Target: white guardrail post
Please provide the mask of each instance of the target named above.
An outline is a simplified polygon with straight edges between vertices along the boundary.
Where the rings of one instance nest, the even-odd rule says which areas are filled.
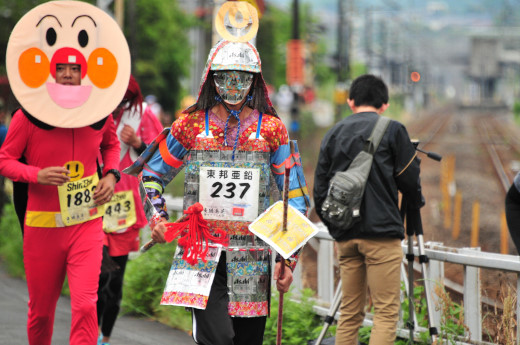
[[[317,255],[318,259],[317,266],[317,288],[318,298],[322,301],[328,304],[332,303],[332,301],[336,287],[334,283],[335,282],[334,275],[335,268],[334,253],[334,242],[327,231],[322,229],[316,236],[319,240],[319,247]]]
[[[425,284],[429,284],[429,290],[431,295],[426,298],[430,298],[434,307],[430,312],[433,316],[433,324],[440,332],[442,310],[435,307],[440,305],[440,298],[436,291],[444,285],[444,263],[440,261],[435,260],[431,260],[428,257],[429,261],[426,265],[428,271],[424,273]],[[427,243],[429,244],[425,244],[425,249],[431,245],[431,243]],[[420,270],[421,266],[422,265],[417,264]],[[441,246],[441,243],[434,243]]]
[[[464,309],[464,313],[465,323],[469,330],[472,340],[482,341],[482,315],[481,292],[480,268],[471,266],[464,265],[464,287],[463,291]],[[480,248],[462,248],[460,251],[461,254],[467,252],[470,254],[475,251],[480,251]]]

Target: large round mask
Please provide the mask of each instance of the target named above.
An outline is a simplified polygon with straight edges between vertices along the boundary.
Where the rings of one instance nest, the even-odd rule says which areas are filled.
[[[130,76],[130,53],[125,37],[116,22],[107,14],[100,9],[87,3],[78,1],[51,1],[35,7],[19,20],[12,32],[7,46],[6,59],[7,72],[11,88],[18,101],[29,113],[39,120],[52,126],[66,128],[75,128],[87,126],[95,123],[109,115],[118,106],[126,91]],[[62,85],[56,83],[56,64],[75,64],[81,67],[81,85]]]

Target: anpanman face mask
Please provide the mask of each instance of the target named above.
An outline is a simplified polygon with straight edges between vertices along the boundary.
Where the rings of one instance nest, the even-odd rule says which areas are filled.
[[[116,22],[107,14],[99,8],[81,1],[51,1],[35,7],[21,18],[12,31],[8,44],[6,55],[7,72],[11,88],[18,101],[32,116],[45,123],[55,127],[70,128],[84,127],[95,123],[109,115],[121,101],[127,88],[130,76],[130,53],[125,37]],[[59,83],[60,74],[56,66],[76,65],[80,72],[80,83]]]
[[[240,103],[246,97],[253,82],[253,74],[251,73],[240,71],[218,71],[213,73],[213,76],[218,93],[224,102],[234,105]]]

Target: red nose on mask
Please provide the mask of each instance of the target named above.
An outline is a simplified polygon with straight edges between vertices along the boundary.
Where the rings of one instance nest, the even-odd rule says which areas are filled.
[[[68,47],[64,47],[57,50],[54,54],[51,60],[50,65],[50,71],[53,77],[56,78],[56,64],[76,64],[80,65],[81,69],[81,78],[83,79],[87,72],[87,62],[83,54],[76,49]]]

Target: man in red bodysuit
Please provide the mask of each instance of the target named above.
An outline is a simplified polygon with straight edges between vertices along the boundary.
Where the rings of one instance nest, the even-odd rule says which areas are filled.
[[[11,32],[6,52],[6,69],[12,91],[22,108],[14,114],[5,142],[0,151],[0,175],[25,184],[26,205],[19,213],[23,221],[24,235],[24,261],[29,295],[27,331],[29,345],[51,345],[55,308],[66,274],[70,288],[72,313],[69,345],[94,345],[98,334],[96,308],[98,283],[102,257],[104,204],[111,200],[120,174],[118,170],[120,147],[111,113],[122,100],[130,77],[131,61],[127,42],[118,24],[103,10],[82,1],[49,1],[35,7],[21,18]],[[101,152],[103,168],[96,161]]]
[[[93,206],[91,200],[100,206],[111,199],[118,177],[119,143],[111,115],[92,126],[77,128],[61,128],[45,125],[20,108],[13,118],[5,142],[0,151],[0,174],[13,180],[28,183],[28,200],[24,226],[24,260],[29,294],[28,335],[30,344],[51,344],[55,308],[66,273],[71,293],[71,303],[72,315],[70,344],[95,344],[97,333],[96,300],[102,253],[103,237],[101,211]],[[63,85],[80,85],[80,65],[57,64],[56,69],[56,83]],[[96,188],[92,188],[98,178],[97,173],[96,157],[101,148],[104,164],[103,175]],[[87,216],[79,210],[83,205],[87,205]],[[63,218],[63,212],[71,215],[68,220]],[[27,164],[18,161],[23,155]]]

